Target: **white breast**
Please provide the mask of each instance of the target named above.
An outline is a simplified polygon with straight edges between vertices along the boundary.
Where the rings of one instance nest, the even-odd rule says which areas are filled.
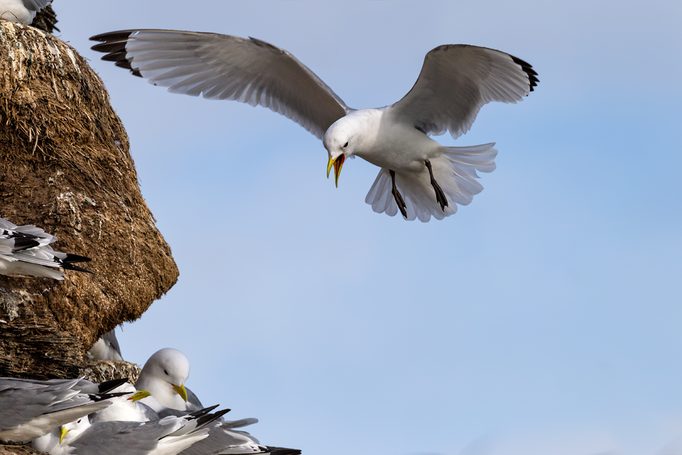
[[[27,24],[31,24],[36,15],[36,11],[29,11],[23,4],[22,0],[0,0],[0,19]]]
[[[424,165],[424,160],[432,158],[437,155],[440,145],[429,137],[410,125],[397,121],[384,109],[371,109],[379,119],[371,124],[372,133],[366,132],[365,136],[373,138],[371,142],[364,143],[364,147],[357,151],[356,155],[379,167],[399,172],[422,172]]]

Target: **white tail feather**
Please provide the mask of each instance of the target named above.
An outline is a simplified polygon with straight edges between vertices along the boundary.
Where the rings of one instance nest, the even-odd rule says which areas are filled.
[[[396,185],[406,204],[407,220],[418,219],[423,222],[428,222],[432,216],[440,220],[457,212],[457,205],[468,205],[476,194],[482,192],[483,186],[475,179],[479,178],[477,171],[489,173],[496,168],[494,161],[497,153],[493,143],[468,147],[442,147],[440,156],[430,160],[435,179],[447,197],[449,205],[443,211],[437,201],[434,188],[431,184],[428,171],[425,165],[422,172],[416,173],[406,172],[396,173]],[[399,211],[392,193],[392,184],[389,169],[381,169],[365,200],[375,212],[395,216]]]

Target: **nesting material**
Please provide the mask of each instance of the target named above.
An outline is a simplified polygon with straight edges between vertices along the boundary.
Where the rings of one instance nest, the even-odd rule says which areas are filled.
[[[35,450],[31,448],[30,444],[26,444],[22,445],[0,445],[0,455],[39,455],[44,453]]]
[[[32,27],[0,20],[0,215],[18,225],[34,224],[57,236],[56,249],[93,258],[87,267],[93,274],[66,271],[64,282],[46,278],[0,277],[0,376],[30,377],[35,379],[76,377],[84,363],[85,353],[99,337],[122,322],[135,320],[157,299],[174,285],[179,273],[167,244],[155,226],[153,216],[140,193],[137,176],[123,125],[111,106],[103,83],[76,51],[58,39]]]
[[[89,361],[79,374],[92,382],[99,383],[122,378],[128,378],[129,382],[134,385],[139,377],[141,370],[140,366],[136,364],[124,361],[106,360],[101,360],[97,361]]]

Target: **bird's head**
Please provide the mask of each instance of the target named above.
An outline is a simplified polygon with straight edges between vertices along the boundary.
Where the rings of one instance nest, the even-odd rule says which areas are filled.
[[[183,353],[177,350],[170,348],[164,348],[154,353],[145,364],[138,380],[138,383],[142,389],[148,390],[155,399],[164,406],[181,410],[188,399],[184,383],[188,379],[190,368],[189,361]],[[177,401],[177,394],[182,399],[181,403]]]
[[[71,440],[75,439],[82,433],[90,427],[90,423],[88,417],[84,416],[72,422],[66,424],[61,427],[60,432],[59,444],[61,445],[68,433]]]
[[[329,158],[327,170],[328,179],[333,165],[335,172],[335,183],[338,188],[338,179],[343,165],[346,159],[353,156],[357,148],[357,135],[352,126],[352,122],[348,122],[348,117],[343,117],[330,126],[326,132],[323,141],[324,145],[328,152]]]

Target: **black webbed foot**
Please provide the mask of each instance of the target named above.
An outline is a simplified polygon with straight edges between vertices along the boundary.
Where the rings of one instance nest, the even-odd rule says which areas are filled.
[[[389,170],[391,176],[392,182],[392,193],[399,209],[402,215],[405,219],[407,218],[406,205],[400,193],[397,189],[395,181],[395,173],[393,170]]]
[[[430,177],[430,181],[435,191],[436,199],[440,206],[444,212],[445,207],[449,205],[447,198],[445,194],[435,179],[433,175],[432,167],[430,161],[427,159],[425,163],[429,172]]]

